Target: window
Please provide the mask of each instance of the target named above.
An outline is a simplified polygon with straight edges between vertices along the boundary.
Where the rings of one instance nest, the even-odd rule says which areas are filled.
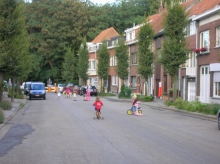
[[[216,47],[219,47],[220,45],[220,26],[216,27]]]
[[[214,96],[216,97],[220,97],[220,82],[215,82],[214,85]]]
[[[112,66],[112,57],[110,57],[110,66]]]
[[[92,60],[92,69],[96,69],[96,61],[94,60]]]
[[[116,56],[111,56],[110,59],[110,66],[116,66],[117,64],[117,60]]]
[[[93,85],[96,86],[98,85],[98,78],[93,78]]]
[[[132,81],[131,86],[132,88],[136,88],[136,76],[132,76],[131,79],[132,80],[131,83]]]
[[[117,85],[117,76],[112,76],[112,85]]]
[[[131,60],[132,58],[131,64],[137,64],[137,54],[136,53],[132,53],[131,56]]]
[[[193,21],[191,23],[190,21],[189,34],[190,36],[193,35],[197,34],[196,33],[196,23],[197,22]]]
[[[202,74],[209,74],[209,67],[202,67]]]
[[[188,59],[186,63],[185,67],[195,67],[196,61],[195,53],[193,51],[189,53]]]
[[[210,37],[209,39],[210,35],[209,37],[209,31],[205,31],[201,33],[200,34],[200,48],[205,47],[203,48],[207,48],[207,50],[209,50],[210,44]]]

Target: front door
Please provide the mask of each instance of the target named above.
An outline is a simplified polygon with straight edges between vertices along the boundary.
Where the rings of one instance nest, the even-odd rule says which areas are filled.
[[[210,93],[210,77],[209,68],[211,68],[207,65],[208,66],[201,66],[200,69],[200,101],[204,103],[209,103]]]

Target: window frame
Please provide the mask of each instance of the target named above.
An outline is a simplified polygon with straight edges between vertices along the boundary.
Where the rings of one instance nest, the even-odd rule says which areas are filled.
[[[207,30],[200,33],[200,48],[204,48],[203,47],[207,49],[208,52],[210,48],[210,30]],[[209,43],[205,44],[207,43],[203,43],[207,40],[203,38],[206,38],[204,37],[206,33],[208,34],[208,38],[207,42]]]
[[[131,76],[131,86],[132,88],[136,88],[136,84],[137,80],[136,76]]]
[[[213,93],[213,97],[220,98],[220,82],[214,82]]]
[[[220,47],[220,26],[217,26],[216,29],[216,47]]]
[[[112,85],[115,86],[117,85],[117,77],[118,76],[114,75],[112,77]]]

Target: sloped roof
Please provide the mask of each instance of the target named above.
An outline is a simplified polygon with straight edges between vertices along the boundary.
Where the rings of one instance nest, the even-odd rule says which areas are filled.
[[[110,40],[110,38],[117,36],[119,36],[118,32],[112,27],[110,28],[109,28],[101,32],[92,42],[95,43],[100,43],[105,40]]]
[[[190,16],[194,15],[198,15],[204,12],[214,8],[215,7],[219,5],[220,5],[220,0],[203,0],[193,5],[190,9]]]
[[[215,7],[219,5],[220,5],[220,0],[203,0],[194,4],[193,5],[194,1],[193,0],[189,0],[189,1],[182,4],[186,9],[189,8],[189,16],[196,15],[198,15],[204,12],[214,8]],[[163,28],[162,23],[164,16],[167,11],[166,9],[163,9],[161,12],[150,16],[149,17],[148,19],[153,27],[155,34],[159,33]]]

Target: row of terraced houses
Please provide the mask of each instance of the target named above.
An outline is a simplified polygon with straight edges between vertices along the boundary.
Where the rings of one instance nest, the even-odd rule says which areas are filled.
[[[187,35],[186,38],[189,44],[188,48],[189,52],[187,61],[181,65],[178,74],[178,96],[184,100],[191,101],[198,100],[204,103],[220,103],[220,34],[220,0],[185,0],[182,4],[189,13],[189,22],[186,28]],[[172,87],[171,78],[160,63],[155,62],[154,67],[154,74],[146,80],[142,79],[137,70],[138,60],[137,34],[140,28],[140,25],[132,25],[134,26],[125,30],[125,43],[128,47],[129,62],[129,66],[128,70],[129,74],[125,82],[125,85],[130,87],[133,93],[136,93],[148,95],[153,95],[156,97],[161,98],[162,94],[158,91],[160,86],[162,89],[162,93],[166,92],[167,94]],[[110,54],[109,69],[109,77],[105,85],[106,91],[108,92],[119,93],[122,80],[117,75],[115,70],[117,63],[114,49],[117,45],[119,36],[118,32],[112,27],[103,31],[91,42],[87,43],[90,58],[89,59],[89,68],[88,70],[89,78],[87,82],[98,87],[100,84],[100,80],[97,73],[97,52],[102,44],[102,41],[107,40],[108,50]],[[162,22],[166,9],[161,6],[158,10],[158,14],[151,15],[148,19],[153,28],[155,33],[153,41],[153,51],[156,57],[160,59],[164,36]]]

